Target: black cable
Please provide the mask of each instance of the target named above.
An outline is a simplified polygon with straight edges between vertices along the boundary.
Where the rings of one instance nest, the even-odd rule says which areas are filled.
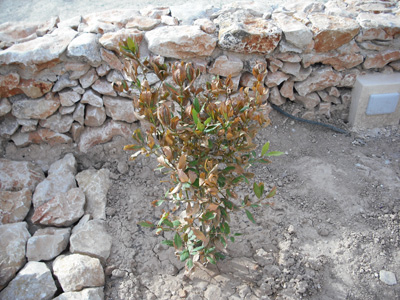
[[[348,135],[349,133],[348,131],[338,128],[332,125],[327,124],[315,121],[308,120],[298,117],[292,115],[286,112],[277,106],[271,103],[270,104],[273,109],[286,116],[297,121],[304,122],[309,124],[322,126],[324,127],[332,130],[339,133]]]

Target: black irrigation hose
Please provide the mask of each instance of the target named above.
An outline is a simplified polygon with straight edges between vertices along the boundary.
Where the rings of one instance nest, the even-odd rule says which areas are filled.
[[[286,112],[277,106],[271,103],[270,104],[273,109],[286,116],[297,121],[304,122],[310,124],[322,126],[332,130],[339,133],[348,135],[349,133],[348,131],[338,128],[332,125],[327,124],[315,121],[308,120],[294,116]]]

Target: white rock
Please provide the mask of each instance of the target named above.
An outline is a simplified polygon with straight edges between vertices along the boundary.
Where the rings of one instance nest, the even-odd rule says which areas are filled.
[[[83,254],[94,257],[99,258],[103,264],[105,263],[110,254],[112,243],[112,237],[107,233],[106,229],[106,225],[104,221],[100,220],[90,220],[85,224],[72,233],[70,240],[70,252]]]
[[[71,90],[71,91],[60,92],[59,94],[60,100],[61,105],[67,107],[74,105],[77,102],[81,99],[81,95],[76,92]]]
[[[84,191],[86,198],[86,203],[85,213],[92,215],[93,219],[106,219],[105,210],[107,199],[107,193],[111,183],[109,176],[110,171],[106,169],[102,169],[98,171],[93,169],[89,169],[81,172],[76,175],[76,179],[80,188]]]
[[[383,282],[388,285],[396,285],[397,283],[396,277],[394,273],[389,271],[381,270],[379,273],[379,279]]]
[[[78,81],[73,79],[70,79],[70,77],[69,73],[66,73],[64,74],[58,78],[57,82],[54,85],[52,90],[53,92],[57,92],[62,90],[67,87],[74,87],[78,85]]]
[[[60,133],[65,133],[69,131],[73,122],[74,121],[72,116],[70,115],[62,115],[59,113],[57,113],[44,120],[40,120],[39,124],[41,127],[50,129],[53,131]]]
[[[103,300],[104,296],[103,287],[98,287],[100,288],[86,288],[79,292],[66,292],[53,299],[54,300]]]
[[[53,279],[51,272],[44,262],[31,262],[27,263],[24,267],[0,294],[0,298],[4,300],[39,300],[37,299],[45,300],[52,299],[57,290],[57,288]]]
[[[28,189],[24,189],[18,192],[2,191],[0,189],[0,224],[22,222],[25,218],[29,211],[31,204],[32,196],[32,192]]]
[[[18,130],[19,126],[17,119],[11,114],[8,114],[0,119],[0,137],[8,138],[12,135]]]
[[[29,261],[47,261],[53,259],[61,253],[67,248],[71,229],[69,228],[62,228],[46,227],[48,228],[38,229],[31,238],[28,239],[27,246],[27,250],[26,255]]]
[[[85,105],[81,103],[79,103],[76,108],[73,114],[73,118],[75,122],[76,120],[80,125],[84,125],[84,119],[85,109]]]
[[[83,94],[82,98],[81,103],[88,104],[89,104],[92,106],[99,107],[103,107],[103,100],[100,94],[99,94],[91,89],[89,89]]]
[[[24,265],[26,260],[25,256],[26,250],[26,245],[27,241],[31,235],[30,234],[27,229],[27,222],[21,222],[19,223],[14,223],[10,224],[0,225],[0,260],[1,264],[0,273],[0,290],[6,286],[8,282],[12,279],[19,269]]]
[[[98,43],[96,34],[90,33],[83,33],[70,42],[67,49],[67,56],[74,58],[82,59],[84,61],[96,67],[100,65],[102,61],[100,55],[100,47]]]
[[[64,292],[79,291],[87,287],[100,287],[104,285],[105,281],[104,272],[99,259],[79,254],[72,254],[67,256],[63,255],[57,257],[53,263],[53,271],[55,276],[57,277]]]
[[[131,100],[127,100],[121,97],[110,97],[104,96],[103,100],[104,102],[105,107],[107,116],[110,116],[113,120],[118,121],[124,121],[130,123],[137,121],[134,111],[133,101]]]
[[[83,76],[79,79],[81,86],[85,89],[91,86],[98,78],[97,74],[95,69],[92,69],[89,71]]]
[[[87,126],[93,126],[95,127],[100,126],[105,122],[106,118],[105,108],[103,107],[94,107],[96,106],[87,105],[86,107],[85,120],[84,124]]]
[[[223,55],[223,56],[218,57],[214,62],[212,66],[208,71],[209,73],[223,76],[227,76],[232,75],[232,77],[238,76],[243,69],[243,62],[239,59],[235,57],[229,58],[227,56]]]
[[[8,191],[17,191],[26,188],[33,192],[38,184],[45,178],[44,174],[40,167],[36,166],[29,162],[15,161],[4,159],[0,159],[0,189]]]

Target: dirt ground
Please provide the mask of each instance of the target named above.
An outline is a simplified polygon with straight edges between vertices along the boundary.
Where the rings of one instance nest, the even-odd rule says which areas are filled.
[[[324,128],[293,121],[273,111],[271,115],[272,125],[259,132],[258,140],[260,145],[270,140],[272,149],[287,152],[284,156],[274,158],[274,162],[270,165],[253,167],[258,182],[263,181],[271,187],[275,185],[279,188],[272,207],[253,211],[257,224],[251,223],[243,213],[236,214],[232,221],[232,231],[243,233],[234,244],[229,244],[227,259],[218,263],[218,267],[200,268],[190,276],[184,275],[183,265],[175,257],[172,249],[160,244],[162,238],[157,236],[150,230],[139,227],[136,223],[142,220],[156,220],[161,210],[150,207],[150,202],[164,194],[164,187],[159,183],[160,175],[154,172],[155,160],[151,158],[140,159],[132,163],[127,161],[128,155],[121,150],[127,141],[116,137],[111,143],[96,146],[87,154],[78,153],[74,145],[51,147],[44,145],[34,145],[18,150],[13,144],[3,140],[1,144],[2,156],[10,159],[34,161],[46,170],[50,164],[69,152],[74,153],[79,163],[79,171],[90,167],[111,169],[113,184],[108,193],[107,214],[108,228],[113,237],[112,253],[106,267],[106,299],[120,300],[139,299],[292,299],[329,300],[333,299],[384,300],[400,299],[400,284],[389,286],[381,281],[379,275],[382,270],[393,272],[400,281],[400,126],[348,135],[337,134]]]

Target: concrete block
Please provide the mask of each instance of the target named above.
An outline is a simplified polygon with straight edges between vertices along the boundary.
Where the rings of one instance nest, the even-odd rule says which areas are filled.
[[[352,91],[352,97],[349,116],[349,122],[354,131],[372,128],[378,128],[393,125],[398,125],[400,121],[400,103],[399,99],[400,95],[400,73],[385,74],[375,73],[358,77]]]

